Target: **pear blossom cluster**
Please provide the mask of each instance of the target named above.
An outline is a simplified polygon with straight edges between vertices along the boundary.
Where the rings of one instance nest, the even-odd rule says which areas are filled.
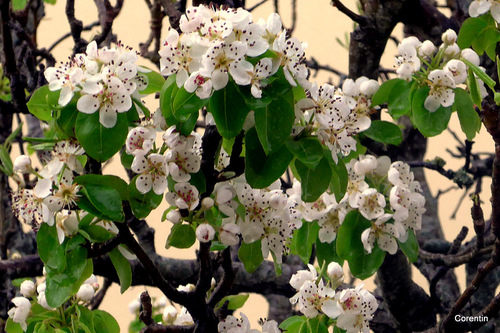
[[[475,0],[470,3],[469,9],[469,15],[472,17],[477,17],[486,13],[490,12],[495,21],[500,23],[500,1],[496,0]]]
[[[466,60],[479,67],[480,59],[476,52],[469,48],[461,50],[457,43],[457,35],[455,31],[449,29],[442,34],[442,44],[438,47],[429,40],[422,42],[413,36],[403,39],[398,46],[399,55],[395,58],[397,67],[396,71],[399,77],[407,81],[417,80],[423,82],[428,85],[430,89],[429,94],[424,103],[425,108],[431,112],[435,112],[440,106],[447,107],[453,105],[455,97],[454,89],[458,86],[466,82],[468,67],[463,60]],[[476,79],[483,98],[487,95],[483,81]]]
[[[60,91],[58,103],[61,107],[68,105],[73,98],[77,99],[76,106],[78,111],[88,114],[99,112],[99,121],[105,127],[110,128],[115,126],[117,119],[117,113],[123,113],[129,111],[133,104],[132,97],[138,97],[138,91],[144,89],[147,84],[147,78],[140,74],[144,69],[136,65],[137,55],[135,51],[120,44],[110,48],[106,47],[98,49],[97,44],[94,40],[88,45],[85,53],[75,55],[67,62],[55,67],[50,67],[45,70],[45,77],[48,82],[50,91]]]
[[[296,306],[298,310],[308,318],[314,318],[320,314],[324,314],[335,321],[336,326],[348,332],[369,332],[369,322],[377,308],[378,304],[374,296],[362,287],[364,285],[359,285],[355,288],[351,288],[335,291],[343,282],[344,274],[342,267],[337,262],[331,262],[327,268],[328,281],[325,283],[322,277],[319,277],[315,267],[311,265],[308,265],[309,270],[300,270],[290,278],[290,285],[296,290],[296,294],[289,301]]]
[[[28,189],[22,186],[12,193],[12,204],[13,212],[19,220],[37,229],[41,223],[46,223],[51,226],[56,224],[59,240],[61,244],[66,236],[74,235],[78,228],[78,221],[75,211],[69,211],[78,198],[79,185],[74,182],[74,174],[83,174],[83,166],[79,156],[84,155],[84,151],[75,141],[60,141],[55,143],[51,152],[44,155],[43,161],[43,168],[37,173],[31,166],[31,160],[29,156],[23,155],[16,159],[14,168],[17,172],[36,175],[37,181],[33,189]]]
[[[315,82],[307,91],[308,98],[298,101],[295,108],[296,120],[292,135],[298,135],[312,126],[312,130],[323,144],[329,148],[336,163],[339,154],[346,155],[356,150],[356,144],[355,135],[368,129],[371,124],[370,114],[374,111],[371,107],[371,98],[379,88],[379,82],[361,76],[358,80],[346,79],[343,84],[341,89],[328,84],[318,86]]]
[[[304,50],[308,45],[295,38],[288,38],[278,14],[271,14],[267,20],[252,21],[252,15],[247,11],[241,8],[235,9],[223,7],[213,8],[201,5],[188,8],[180,20],[180,34],[174,29],[170,29],[160,52],[160,67],[162,75],[169,76],[175,74],[177,86],[183,87],[190,93],[195,92],[198,97],[202,99],[210,97],[212,91],[223,89],[228,83],[230,78],[238,85],[251,85],[251,93],[256,98],[262,98],[262,89],[267,84],[266,80],[281,68],[285,77],[291,85],[306,84],[307,71],[304,61],[305,57]],[[256,58],[255,65],[248,60]]]
[[[14,323],[18,323],[25,332],[27,329],[27,324],[26,320],[28,319],[32,305],[33,304],[37,303],[47,310],[52,311],[56,310],[48,305],[45,294],[46,288],[46,283],[44,282],[37,285],[31,280],[24,280],[20,286],[20,292],[22,296],[14,297],[11,301],[15,306],[8,311],[8,314]],[[80,287],[75,297],[77,301],[89,302],[94,297],[95,293],[99,288],[99,285],[96,276],[92,274]],[[45,274],[45,267],[44,269],[44,276]]]

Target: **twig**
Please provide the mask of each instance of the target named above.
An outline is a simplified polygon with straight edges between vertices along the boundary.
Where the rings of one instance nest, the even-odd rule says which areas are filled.
[[[359,24],[360,26],[365,25],[369,22],[368,21],[366,17],[359,15],[353,12],[348,8],[339,0],[333,0],[331,1],[333,5],[333,6],[338,8],[340,12],[344,13],[347,16],[353,21]]]
[[[123,0],[117,0],[115,6],[112,6],[108,0],[104,0],[103,4],[101,0],[95,0],[96,5],[98,9],[100,19],[102,28],[101,34],[97,35],[94,39],[99,46],[107,38],[111,31],[113,23],[115,19],[121,11],[123,4]]]
[[[65,34],[58,39],[49,47],[47,51],[50,52],[64,40],[72,35],[71,32]],[[99,21],[96,21],[92,23],[83,27],[82,26],[82,31],[86,31],[90,30],[95,27],[99,25]]]
[[[206,293],[207,293],[211,286],[212,272],[212,267],[211,263],[210,252],[211,242],[200,242],[200,248],[198,256],[198,260],[200,263],[200,267],[198,279],[196,286],[194,290],[194,296],[196,299],[196,301],[205,302]]]
[[[484,240],[485,224],[483,211],[481,205],[479,194],[476,193],[471,195],[471,198],[473,202],[473,206],[471,208],[471,214],[473,221],[474,225],[474,229],[476,233],[477,237],[476,244],[476,248],[479,252],[484,246]]]
[[[458,201],[454,210],[450,216],[450,219],[454,220],[455,218],[456,220],[456,216],[463,202],[467,196],[468,190],[469,190],[467,187]]]
[[[151,298],[148,293],[149,292],[145,291],[141,293],[140,297],[140,301],[142,306],[142,310],[140,313],[139,318],[144,324],[148,326],[155,323],[155,322],[152,317],[152,305]]]
[[[228,294],[233,284],[235,277],[235,271],[232,266],[231,251],[230,247],[227,247],[222,253],[221,264],[222,262],[222,267],[224,272],[220,282],[215,289],[210,298],[208,302],[209,306],[214,307],[224,296]]]
[[[306,60],[305,63],[307,66],[309,68],[316,71],[315,75],[314,73],[314,78],[319,70],[323,70],[328,71],[340,77],[341,81],[348,77],[346,73],[343,73],[327,65],[323,65],[319,64],[317,60],[313,57],[312,56],[310,60]]]
[[[71,35],[74,41],[74,45],[73,52],[74,54],[79,53],[83,50],[84,46],[87,44],[81,37],[81,33],[83,29],[83,24],[81,20],[76,19],[75,15],[74,0],[67,0],[66,5],[65,11],[68,21],[70,25]]]
[[[261,1],[248,9],[246,10],[250,12],[251,12],[256,9],[260,6],[268,1],[269,0],[263,0]]]
[[[292,13],[292,22],[290,28],[288,29],[287,34],[292,35],[296,27],[297,17],[297,0],[293,0],[291,1]]]

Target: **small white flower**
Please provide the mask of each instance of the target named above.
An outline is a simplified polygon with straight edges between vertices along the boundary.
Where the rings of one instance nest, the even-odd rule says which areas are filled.
[[[87,284],[82,284],[78,291],[76,295],[76,297],[84,302],[90,302],[94,296],[95,292],[94,288],[91,285]]]
[[[29,297],[33,297],[36,293],[36,287],[33,281],[29,280],[24,280],[26,281],[23,281],[20,287],[20,291],[23,296],[27,298]]]
[[[473,50],[469,48],[468,48],[461,50],[461,57],[469,61],[473,64],[477,66],[481,65],[480,64],[480,59],[477,53]]]
[[[57,231],[58,239],[61,245],[64,241],[65,237],[75,235],[78,230],[78,221],[77,216],[75,211],[68,211],[64,210],[63,212],[57,213],[55,219]]]
[[[454,91],[452,89],[456,87],[455,81],[450,73],[446,71],[442,70],[433,70],[428,77],[428,83],[430,87],[429,95],[426,99],[424,103],[425,108],[431,112],[435,112],[441,105],[445,107],[451,106],[453,104],[455,95]]]
[[[126,141],[126,150],[127,154],[135,156],[140,155],[145,155],[152,149],[154,142],[155,137],[155,133],[153,130],[140,126],[129,131]]]
[[[418,50],[419,55],[427,57],[432,57],[436,51],[436,46],[429,40],[425,40],[427,41],[424,41]]]
[[[196,230],[196,236],[199,241],[203,243],[209,242],[209,241],[213,240],[215,234],[215,230],[214,229],[211,225],[207,223],[203,223],[198,226]]]
[[[197,189],[192,184],[185,182],[180,183],[176,183],[174,186],[175,192],[170,192],[165,194],[165,197],[168,203],[172,206],[174,206],[180,209],[188,209],[192,211],[198,206],[199,202],[199,193]]]
[[[181,310],[178,315],[173,324],[174,325],[192,325],[195,323],[194,322],[191,315],[189,313],[185,307],[182,307]]]
[[[209,98],[212,92],[213,84],[212,80],[208,77],[203,76],[199,71],[194,71],[189,77],[184,84],[184,87],[188,93],[196,92],[196,94],[200,99],[204,99]]]
[[[461,61],[456,59],[452,59],[444,66],[443,70],[449,73],[450,73],[453,78],[456,85],[458,85],[465,82],[465,81],[467,77],[467,66]]]
[[[376,239],[378,244],[381,249],[386,251],[391,254],[395,254],[397,250],[398,246],[396,240],[399,236],[399,232],[395,225],[390,223],[385,223],[393,216],[390,214],[385,214],[380,217],[373,223],[371,228],[364,230],[361,236],[362,243],[366,252],[371,253],[373,248],[375,239]]]
[[[169,305],[164,308],[164,310],[162,316],[163,321],[168,325],[172,325],[176,319],[178,314],[177,310],[173,305]]]
[[[27,173],[31,171],[32,169],[32,163],[30,157],[26,155],[20,155],[15,159],[13,167],[13,171],[15,172],[24,173],[22,174]]]
[[[177,210],[171,210],[167,213],[166,218],[167,220],[174,224],[178,224],[180,222],[181,216],[180,212]]]
[[[25,331],[27,330],[27,326],[26,319],[27,319],[31,309],[31,304],[29,300],[24,297],[14,297],[11,301],[16,306],[8,311],[9,316],[13,322],[20,324],[21,328]]]
[[[129,311],[131,314],[135,314],[139,311],[141,307],[141,302],[137,299],[135,299],[131,301],[128,306]]]
[[[169,174],[165,157],[159,154],[151,154],[147,156],[137,155],[134,159],[131,168],[133,172],[140,174],[137,178],[136,182],[136,186],[139,191],[144,194],[153,189],[155,194],[159,195],[164,193],[168,186],[167,179],[168,174]]]
[[[234,223],[228,222],[227,223],[223,223],[219,231],[219,241],[225,245],[231,246],[236,245],[239,243],[240,239],[238,235],[240,234],[240,227]]]
[[[292,86],[296,86],[295,78],[300,81],[306,79],[307,75],[307,69],[304,63],[305,55],[304,49],[307,47],[307,43],[302,43],[296,38],[286,39],[286,33],[282,33],[273,43],[273,50],[277,52],[280,57],[280,65],[282,66],[285,77]]]
[[[332,288],[335,288],[340,285],[341,285],[344,279],[344,272],[342,267],[336,262],[331,262],[327,267],[327,274],[334,287]]]
[[[384,196],[375,189],[371,188],[365,190],[361,193],[357,195],[353,203],[352,208],[358,208],[360,212],[365,218],[369,220],[373,220],[378,218],[384,214],[384,208],[386,204]]]

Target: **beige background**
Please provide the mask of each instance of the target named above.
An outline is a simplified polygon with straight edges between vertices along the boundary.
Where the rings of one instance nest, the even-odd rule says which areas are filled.
[[[328,65],[347,73],[348,51],[336,42],[335,37],[345,41],[345,34],[353,30],[353,24],[326,0],[298,0],[298,19],[294,36],[308,42],[307,55],[315,57],[320,63]],[[123,43],[137,49],[139,43],[146,40],[149,29],[149,14],[144,0],[129,0],[124,3],[124,8],[115,22],[114,29]],[[455,190],[441,196],[440,201],[443,205],[439,214],[444,226],[447,239],[452,240],[463,225],[468,225],[471,231],[468,240],[474,235],[470,215],[470,201],[466,199],[455,220],[449,218],[463,192]],[[64,12],[65,1],[59,0],[55,6],[46,5],[46,16],[40,26],[38,40],[40,47],[48,47],[64,33],[70,31]],[[133,319],[127,308],[127,304],[145,289],[141,287],[132,287],[121,296],[118,285],[113,285],[104,300],[102,307],[114,315],[119,321],[123,333],[127,331],[128,323]],[[189,250],[164,249],[163,245],[169,233],[170,224],[159,222],[163,209],[159,209],[148,218],[148,222],[156,228],[156,242],[160,254],[178,258],[194,258],[194,247]],[[449,155],[445,151],[446,147],[455,150],[456,142],[447,132],[439,137],[430,139],[428,159],[438,156],[448,159]],[[242,311],[250,318],[255,328],[258,319],[267,315],[267,304],[261,296],[253,295]],[[76,17],[87,25],[97,18],[94,2],[90,0],[78,0],[76,6]],[[433,194],[450,186],[447,180],[438,174],[430,172],[428,176]],[[72,41],[68,39],[55,48],[56,60],[63,61],[71,54]],[[493,145],[483,129],[474,147],[474,151],[492,151]],[[254,20],[267,17],[273,10],[272,1],[268,1],[253,12]],[[280,1],[280,10],[286,28],[290,26],[291,14],[288,1]],[[393,61],[396,50],[394,44],[390,43],[390,49],[383,58],[383,64],[389,68],[393,68]],[[337,84],[338,78],[322,71],[315,79],[319,84],[329,81]],[[489,182],[485,182],[483,198],[486,216],[489,216],[488,200],[489,196]],[[122,174],[117,162],[107,168],[104,172]],[[455,114],[452,125],[463,140],[464,136],[460,131]],[[414,269],[418,280],[428,290],[427,281]],[[343,2],[352,9],[356,11],[355,0],[347,0]],[[451,159],[447,167],[457,168],[462,165]],[[464,286],[464,270],[459,268],[461,288]],[[94,30],[83,34],[87,39],[99,31]],[[260,1],[246,1],[249,8]],[[154,295],[161,295],[153,288],[146,288]],[[368,288],[373,289],[373,281],[366,281]],[[155,109],[154,101],[149,101],[149,108]],[[141,64],[152,67],[150,63],[145,61]]]

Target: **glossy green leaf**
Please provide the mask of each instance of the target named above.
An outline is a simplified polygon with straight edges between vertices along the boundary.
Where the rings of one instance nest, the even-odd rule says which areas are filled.
[[[473,41],[477,38],[479,33],[483,31],[488,25],[486,21],[480,18],[476,17],[470,17],[463,22],[458,35],[457,43],[462,50],[472,45]]]
[[[435,112],[431,112],[425,108],[424,103],[428,95],[430,90],[428,86],[425,86],[418,89],[413,96],[412,107],[412,120],[414,124],[423,135],[427,137],[435,136],[443,132],[448,126],[452,111],[452,107],[446,107],[440,106]]]
[[[304,137],[297,140],[292,139],[286,140],[286,146],[289,151],[299,160],[305,165],[309,168],[313,168],[317,166],[320,161],[323,157],[323,148],[317,138],[311,137]]]
[[[100,184],[88,184],[83,186],[80,192],[85,195],[85,196],[96,209],[109,220],[115,222],[124,222],[124,215],[120,193],[116,189],[106,185],[107,184],[98,185]]]
[[[265,107],[255,109],[255,127],[260,141],[264,151],[268,154],[279,149],[290,135],[295,120],[294,103],[294,98],[292,90],[288,82],[285,80],[286,87],[283,89],[281,80],[275,80],[271,85],[267,87],[267,91],[274,94],[272,101]]]
[[[316,241],[318,237],[318,233],[320,228],[316,221],[312,222],[304,222],[301,228],[294,231],[291,248],[291,252],[298,255],[305,264],[309,263],[312,253],[312,246]]]
[[[245,174],[247,182],[254,188],[263,188],[268,186],[281,177],[286,170],[290,162],[293,158],[293,154],[283,145],[279,150],[268,155],[266,155],[259,141],[255,128],[251,128],[247,133],[245,137],[245,155],[246,159]]]
[[[129,201],[133,214],[139,219],[145,218],[149,215],[151,211],[159,206],[163,199],[163,195],[158,195],[152,190],[144,194],[138,191],[136,187],[136,181],[138,176],[135,176],[130,183],[128,187],[129,197]]]
[[[336,164],[331,156],[331,152],[327,149],[325,149],[324,152],[330,164],[330,167],[332,171],[332,176],[330,182],[330,191],[334,193],[337,202],[340,202],[344,196],[346,192],[348,183],[348,173],[344,163],[340,158]]]
[[[346,216],[342,224],[339,229],[337,236],[337,254],[342,258],[348,261],[351,272],[354,276],[362,279],[366,279],[374,274],[382,264],[386,254],[386,252],[382,250],[376,245],[375,245],[370,254],[365,252],[361,239],[361,235],[364,230],[371,227],[371,223],[366,219],[357,211],[351,211]]]
[[[7,320],[5,328],[5,332],[10,333],[23,333],[25,332],[21,327],[19,323],[15,323],[11,320],[13,319],[9,317]]]
[[[195,231],[191,225],[183,224],[176,224],[172,226],[170,234],[167,239],[165,248],[174,247],[183,249],[190,248],[194,244],[196,240],[196,236]]]
[[[76,108],[76,100],[74,100],[59,111],[59,115],[56,121],[57,125],[63,133],[67,136],[72,138],[75,137],[75,126],[77,117],[80,112]]]
[[[170,126],[174,125],[179,122],[173,115],[173,101],[172,96],[176,97],[175,96],[179,88],[177,87],[176,80],[176,75],[170,75],[163,85],[160,94],[160,108],[164,117],[167,121],[167,125]]]
[[[120,150],[124,144],[128,133],[128,123],[126,114],[122,113],[117,113],[117,121],[114,127],[108,129],[99,123],[99,111],[92,114],[87,114],[79,112],[75,124],[75,131],[76,137],[87,154],[99,162],[105,162]]]
[[[500,33],[495,26],[488,26],[481,31],[477,33],[477,37],[473,39],[472,44],[473,49],[480,55],[483,55],[484,51],[493,44],[494,46],[500,39]]]
[[[327,159],[324,156],[320,161],[317,166],[312,169],[308,167],[299,160],[295,160],[295,167],[300,177],[301,183],[302,193],[301,197],[304,202],[314,202],[328,189],[332,175],[332,171]]]
[[[470,96],[467,92],[460,88],[455,88],[455,101],[453,105],[453,110],[456,110],[459,118],[460,124],[462,131],[466,134],[467,140],[472,141],[481,128],[481,120],[474,107],[473,101]]]
[[[118,323],[114,317],[108,313],[104,311],[100,310],[94,310],[93,312],[94,316],[93,320],[97,332],[102,333],[120,333],[120,328]]]
[[[155,71],[148,68],[146,68],[149,72],[141,72],[138,74],[147,78],[148,83],[145,89],[142,90],[138,92],[143,95],[146,95],[158,92],[161,90],[165,80],[161,74]]]
[[[52,120],[52,108],[49,104],[47,98],[50,91],[48,85],[45,85],[36,90],[32,95],[30,99],[26,105],[27,105],[29,112],[39,119],[47,122]]]
[[[389,97],[394,87],[402,83],[403,79],[392,79],[387,81],[386,81],[382,84],[381,84],[379,88],[374,95],[373,95],[371,100],[372,102],[371,106],[375,106],[380,105],[389,101]]]
[[[120,290],[122,294],[130,287],[132,280],[132,274],[131,267],[129,262],[121,253],[118,248],[114,248],[109,254],[109,258],[110,258],[116,271],[120,281]]]
[[[111,175],[106,175],[89,174],[85,175],[77,176],[73,182],[85,187],[89,185],[104,186],[108,187],[113,188],[120,194],[120,198],[124,201],[128,199],[128,184],[124,180],[117,176]]]
[[[248,294],[240,294],[236,295],[230,295],[226,296],[215,306],[215,310],[217,310],[223,306],[227,302],[226,306],[228,310],[236,310],[244,306],[250,295]]]
[[[302,324],[302,323],[306,321],[308,319],[304,316],[293,316],[284,320],[278,327],[282,329],[286,332],[291,332],[289,333],[295,332],[299,329]]]
[[[371,122],[371,126],[365,131],[361,133],[374,141],[377,141],[385,144],[398,145],[402,142],[403,138],[402,132],[400,128],[395,124],[390,122],[379,120],[375,120]]]
[[[414,83],[401,80],[394,84],[392,89],[389,94],[388,101],[388,112],[395,120],[402,116],[409,113],[411,109],[411,105],[412,87]]]
[[[468,66],[468,68],[472,70],[477,77],[493,90],[496,84],[497,83],[480,68],[466,59],[462,58],[461,60]]]
[[[482,100],[477,80],[472,69],[468,68],[467,84],[468,86],[471,98],[474,104],[481,110],[481,106]]]
[[[334,240],[330,243],[326,243],[321,242],[319,238],[316,241],[316,254],[319,266],[322,267],[325,262],[327,266],[330,262],[338,262],[342,267],[344,260],[337,253],[336,247],[337,239]]]
[[[66,260],[64,248],[59,244],[57,233],[57,230],[55,226],[50,226],[46,223],[42,223],[37,233],[37,243],[38,253],[41,259],[47,267],[57,272],[63,272],[66,266]]]
[[[408,233],[409,233],[407,241],[404,243],[402,243],[398,240],[399,247],[406,256],[411,263],[415,262],[419,259],[418,258],[419,247],[417,239],[413,230],[409,230]]]
[[[198,111],[208,103],[209,99],[201,99],[197,96],[195,92],[191,93],[187,92],[184,87],[181,87],[176,94],[172,105],[174,109],[172,109],[174,117],[181,121],[186,121],[190,114],[194,113],[198,114]]]
[[[245,120],[249,111],[248,107],[243,96],[241,95],[234,82],[230,81],[225,88],[217,91],[214,91],[207,106],[209,111],[213,116],[218,130],[222,137],[227,138],[236,137],[242,129]]]
[[[264,259],[262,255],[261,245],[261,241],[259,240],[249,244],[243,242],[240,247],[238,251],[238,257],[243,263],[245,268],[248,273],[253,273],[261,264]]]

